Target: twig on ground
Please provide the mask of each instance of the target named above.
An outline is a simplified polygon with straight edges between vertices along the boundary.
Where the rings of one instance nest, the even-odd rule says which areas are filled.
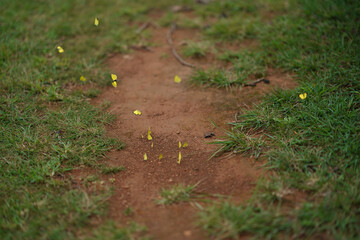
[[[176,28],[176,24],[173,23],[170,30],[169,31],[167,35],[168,44],[170,45],[172,53],[174,56],[182,65],[193,68],[196,68],[196,66],[185,61],[178,55],[173,45],[173,43],[171,37]]]
[[[134,45],[129,47],[132,49],[137,50],[148,51],[152,51],[148,46],[144,45]]]
[[[137,34],[139,34],[146,29],[151,26],[155,28],[159,28],[159,25],[151,21],[149,21],[144,23],[134,32]]]
[[[151,24],[149,22],[145,22],[144,24],[139,27],[140,28],[136,30],[136,34],[139,34],[149,26]]]
[[[269,84],[270,82],[270,80],[264,78],[260,78],[254,81],[249,83],[246,83],[242,86],[246,87],[251,86],[251,87],[255,87],[257,83],[259,83],[263,81],[264,83]]]

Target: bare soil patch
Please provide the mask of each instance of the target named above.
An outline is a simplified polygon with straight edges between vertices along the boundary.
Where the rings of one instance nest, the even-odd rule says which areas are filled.
[[[192,70],[183,66],[173,58],[166,40],[167,29],[154,29],[152,41],[156,44],[150,51],[136,51],[132,54],[112,56],[108,61],[111,70],[119,76],[118,88],[109,87],[100,97],[93,100],[93,104],[99,104],[106,100],[111,102],[110,112],[118,116],[118,120],[107,130],[110,136],[119,138],[126,143],[126,149],[119,151],[113,151],[108,154],[108,164],[114,166],[124,166],[127,170],[102,178],[107,182],[110,177],[116,178],[113,183],[109,182],[114,188],[114,194],[110,200],[109,217],[121,223],[135,221],[146,225],[154,239],[207,239],[205,233],[194,224],[196,217],[196,209],[188,203],[182,203],[169,206],[159,206],[153,201],[158,198],[161,188],[180,183],[194,184],[200,181],[197,191],[212,194],[221,194],[231,196],[234,201],[240,202],[250,198],[256,181],[262,172],[250,157],[238,156],[223,159],[219,158],[209,159],[216,147],[206,143],[223,134],[211,124],[211,120],[220,125],[233,120],[235,114],[240,108],[250,106],[258,101],[263,94],[277,87],[290,88],[295,85],[290,78],[270,69],[269,84],[259,84],[255,88],[248,87],[231,91],[193,87],[186,82]],[[196,36],[196,31],[178,29],[173,36],[175,47],[185,40]],[[214,61],[201,60],[200,65],[208,68]],[[130,206],[135,212],[130,216],[125,216],[123,212]],[[205,132],[213,132],[216,136],[209,140],[204,138]],[[178,141],[188,142],[189,147],[179,149]],[[149,127],[151,128],[153,141],[147,140],[146,134]],[[178,75],[184,80],[179,84],[174,82],[174,75]],[[179,151],[183,154],[181,164],[177,164]],[[140,117],[132,113],[137,109],[143,113]],[[190,62],[200,64],[196,60],[186,59]],[[144,161],[143,157],[146,152],[148,160]],[[157,159],[161,152],[163,159]],[[77,176],[83,175],[76,171]]]

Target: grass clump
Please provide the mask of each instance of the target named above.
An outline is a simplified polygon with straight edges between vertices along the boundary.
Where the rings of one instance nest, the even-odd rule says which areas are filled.
[[[276,214],[279,213],[275,208],[274,211],[266,209],[261,206],[255,206],[251,205],[247,206],[237,206],[228,202],[223,202],[220,204],[209,207],[199,213],[199,224],[210,234],[217,237],[217,239],[238,239],[239,232],[251,233],[260,239],[266,238],[267,239],[275,239],[279,231],[287,232],[287,231],[291,230],[291,224],[284,218],[275,218]]]
[[[254,154],[257,159],[260,156],[262,147],[263,147],[264,143],[260,138],[251,137],[246,134],[238,129],[235,129],[235,128],[230,131],[225,131],[226,135],[224,139],[220,140],[216,140],[209,143],[212,144],[220,145],[220,146],[216,152],[209,158],[211,158],[222,153],[228,152],[237,153],[250,153]]]
[[[240,85],[244,83],[244,81],[240,78],[234,74],[223,70],[207,70],[197,69],[191,77],[191,81],[195,83],[207,86],[212,86],[221,88],[222,87],[228,88],[234,85]]]
[[[93,239],[99,239],[120,240],[131,240],[136,239],[143,240],[147,240],[151,239],[150,237],[146,235],[146,231],[147,231],[146,227],[143,226],[133,222],[131,222],[128,226],[124,227],[117,226],[113,221],[109,221],[104,224],[96,229],[94,232],[93,236],[86,239],[92,240]]]
[[[265,60],[261,53],[259,52],[240,51],[237,53],[226,53],[222,56],[219,57],[225,59],[230,59],[233,66],[231,69],[231,71],[235,72],[240,80],[245,81],[252,77],[253,78],[260,78],[265,76],[266,75],[267,67]]]
[[[250,16],[242,17],[235,17],[228,19],[221,19],[215,23],[210,27],[204,31],[204,34],[211,39],[226,41],[239,41],[245,39],[254,39],[257,35],[257,27],[259,23],[256,18],[251,18]]]
[[[76,237],[73,229],[80,228],[88,222],[88,218],[94,215],[103,215],[105,212],[105,201],[110,196],[108,192],[93,194],[89,194],[82,190],[69,190],[58,184],[54,181],[53,183],[49,183],[46,190],[35,185],[31,187],[26,185],[20,188],[14,188],[8,191],[12,186],[10,185],[8,189],[4,189],[4,186],[1,187],[2,192],[0,210],[1,214],[0,223],[1,228],[0,235],[2,239],[67,239]],[[3,193],[7,193],[5,199]]]
[[[87,90],[84,94],[86,97],[91,98],[95,98],[99,96],[101,92],[101,90],[97,89],[91,89]]]
[[[260,78],[266,76],[267,69],[267,65],[264,59],[264,56],[259,52],[252,52],[245,50],[234,53],[235,52],[226,52],[220,55],[219,58],[220,60],[231,63],[231,67],[226,70],[221,69],[203,70],[201,69],[194,72],[191,77],[192,81],[199,84],[214,87],[223,88],[227,88],[232,86],[241,85],[247,82],[247,80],[254,78]]]
[[[187,42],[186,46],[183,49],[183,54],[187,57],[199,58],[204,57],[209,53],[211,49],[211,45],[210,42]]]
[[[101,170],[102,173],[105,174],[114,174],[125,170],[125,168],[121,166],[116,166],[118,167],[103,167]]]
[[[158,204],[167,205],[175,203],[186,202],[190,201],[190,200],[197,195],[194,192],[194,191],[198,184],[191,185],[187,186],[180,184],[179,185],[175,185],[171,187],[168,189],[162,189],[160,194],[161,198],[155,202]]]
[[[126,216],[130,216],[134,215],[135,212],[133,208],[130,206],[131,207],[127,207],[123,212],[124,215]]]

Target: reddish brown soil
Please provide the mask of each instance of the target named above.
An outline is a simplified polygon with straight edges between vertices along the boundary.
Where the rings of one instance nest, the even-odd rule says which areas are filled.
[[[110,176],[104,176],[104,180],[114,187],[114,194],[110,200],[109,217],[121,223],[125,223],[133,220],[146,225],[154,239],[208,239],[204,232],[194,224],[196,217],[196,210],[190,203],[183,203],[166,206],[155,205],[161,189],[178,183],[193,184],[200,182],[196,191],[210,194],[214,193],[232,196],[233,201],[240,202],[248,199],[251,195],[256,181],[261,174],[261,170],[256,166],[251,158],[235,155],[229,158],[215,158],[207,160],[217,147],[207,144],[210,140],[204,138],[204,132],[214,132],[217,137],[224,134],[213,127],[211,120],[224,127],[224,123],[234,120],[234,114],[240,109],[251,105],[260,99],[261,94],[271,91],[274,87],[291,88],[294,84],[290,78],[270,70],[268,77],[272,83],[268,85],[261,83],[256,87],[239,89],[231,91],[208,89],[191,86],[186,82],[192,70],[183,66],[173,58],[166,40],[167,29],[155,29],[152,34],[155,45],[150,51],[137,51],[129,55],[115,55],[107,61],[111,70],[119,76],[118,88],[110,87],[92,103],[99,104],[106,100],[111,102],[110,112],[118,116],[116,123],[108,129],[109,135],[120,139],[126,143],[126,149],[119,151],[113,151],[108,154],[108,164],[114,166],[124,166],[127,170]],[[194,38],[194,31],[184,30],[177,30],[173,37],[176,47],[184,40]],[[134,208],[134,214],[126,217],[123,212],[128,206]],[[189,142],[189,147],[179,150],[177,142]],[[149,127],[151,127],[153,141],[148,141],[145,136]],[[174,77],[177,73],[183,80],[180,84],[174,82]],[[183,154],[181,164],[177,163],[179,151]],[[132,113],[137,109],[143,113],[140,117]],[[209,63],[202,59],[201,65],[207,67]],[[110,177],[115,177],[115,182],[107,182]],[[161,160],[157,160],[160,153],[165,157]],[[146,152],[148,160],[144,161],[143,156]],[[198,60],[188,60],[198,65]],[[164,53],[169,56],[164,59]]]

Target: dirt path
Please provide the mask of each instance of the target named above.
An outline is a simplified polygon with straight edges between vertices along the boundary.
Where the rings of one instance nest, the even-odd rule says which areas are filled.
[[[113,137],[117,137],[126,143],[126,149],[119,151],[113,151],[108,154],[109,159],[108,164],[115,166],[124,166],[126,171],[115,174],[114,193],[110,200],[110,218],[122,223],[134,220],[147,226],[150,234],[156,239],[207,239],[205,233],[194,224],[196,217],[196,210],[188,203],[184,203],[167,206],[156,205],[154,201],[159,195],[161,188],[180,183],[193,184],[201,181],[196,190],[203,192],[231,195],[235,201],[242,201],[250,197],[255,183],[261,172],[253,163],[253,159],[237,156],[225,159],[214,158],[208,161],[209,156],[213,153],[216,147],[205,143],[210,141],[204,138],[204,133],[211,131],[220,136],[221,132],[213,127],[211,120],[221,124],[227,121],[232,121],[236,111],[239,107],[249,105],[258,98],[261,93],[268,91],[275,86],[289,87],[283,77],[279,75],[270,76],[271,85],[248,88],[230,93],[224,90],[203,89],[199,87],[192,87],[185,83],[192,70],[181,65],[174,59],[166,42],[166,29],[153,30],[153,42],[157,45],[150,51],[138,51],[130,55],[116,55],[109,59],[108,63],[113,72],[119,75],[118,88],[108,88],[93,104],[98,104],[106,100],[112,102],[110,112],[119,116],[117,121],[108,133]],[[186,30],[177,30],[174,36],[176,47],[182,40],[194,37],[194,32]],[[177,163],[179,150],[178,141],[189,143],[189,148],[181,149],[182,157],[181,165]],[[128,207],[132,207],[134,215],[126,217],[123,212]],[[153,141],[148,141],[145,136],[149,127],[151,127]],[[179,84],[175,83],[173,79],[176,74],[184,80]],[[137,109],[142,112],[142,116],[137,116],[132,113]],[[165,157],[161,160],[157,160],[160,153]],[[148,160],[144,161],[143,156],[146,152]],[[169,57],[164,58],[165,54]]]

